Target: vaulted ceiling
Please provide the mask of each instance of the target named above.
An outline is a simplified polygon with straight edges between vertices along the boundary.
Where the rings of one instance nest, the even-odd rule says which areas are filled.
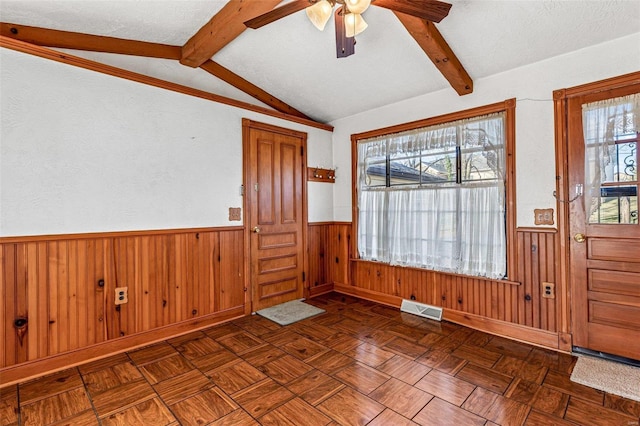
[[[370,27],[357,37],[356,54],[346,58],[336,59],[333,19],[321,33],[309,21],[303,10],[256,30],[245,29],[243,21],[289,2],[276,0],[138,1],[0,1],[1,35],[67,51],[75,55],[257,105],[326,122],[438,90],[450,90],[454,97],[472,92],[473,80],[640,31],[640,0],[603,0],[581,1],[551,0],[448,0],[453,5],[448,16],[436,24],[372,6],[363,14]]]

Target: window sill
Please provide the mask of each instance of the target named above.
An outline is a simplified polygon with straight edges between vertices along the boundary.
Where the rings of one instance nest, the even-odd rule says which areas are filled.
[[[520,286],[521,282],[504,279],[493,279],[484,277],[460,274],[449,272],[416,267],[396,265],[392,265],[388,263],[366,260],[355,258],[351,258],[350,261],[355,262],[369,263],[374,264],[383,265],[387,267],[400,268],[410,269],[418,271],[430,272],[457,277],[479,280],[489,282],[494,282],[516,286]]]

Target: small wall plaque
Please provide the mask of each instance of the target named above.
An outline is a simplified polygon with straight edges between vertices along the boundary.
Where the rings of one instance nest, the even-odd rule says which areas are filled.
[[[229,210],[229,221],[240,221],[242,220],[241,215],[241,208],[234,208],[230,207]]]
[[[552,208],[548,209],[534,209],[534,220],[535,225],[554,225],[553,210]]]

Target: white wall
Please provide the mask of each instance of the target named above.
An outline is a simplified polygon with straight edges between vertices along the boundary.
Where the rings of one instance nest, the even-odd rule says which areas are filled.
[[[485,78],[474,81],[474,90],[472,94],[460,97],[450,88],[363,113],[333,122],[333,158],[338,171],[334,193],[334,221],[351,221],[351,134],[362,132],[489,104],[516,97],[516,149],[517,225],[524,227],[534,226],[533,209],[538,208],[556,208],[556,203],[552,194],[555,188],[554,123],[552,94],[554,90],[575,86],[640,70],[640,32],[632,35]]]
[[[516,97],[518,101],[516,111],[516,149],[518,226],[533,226],[533,208],[554,208],[555,171],[552,91],[640,70],[640,33],[475,81],[474,93],[460,98],[451,88],[336,121],[333,135],[329,132],[42,59],[0,48],[0,236],[27,235],[238,225],[228,221],[228,207],[242,207],[239,187],[242,181],[241,121],[244,117],[309,133],[307,156],[309,166],[338,167],[336,185],[312,182],[308,184],[309,222],[351,221],[351,134],[479,106]]]
[[[0,48],[1,71],[0,76],[0,236],[11,236],[239,225],[228,220],[228,208],[243,206],[240,188],[242,181],[242,135],[241,121],[244,117],[308,133],[308,164],[328,167],[332,164],[331,133],[314,128],[86,70]],[[333,185],[309,183],[309,222],[333,220]]]

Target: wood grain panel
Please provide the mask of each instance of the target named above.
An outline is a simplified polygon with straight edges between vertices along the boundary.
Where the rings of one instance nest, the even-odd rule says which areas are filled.
[[[257,181],[256,186],[253,190],[259,192],[257,197],[259,216],[257,219],[257,224],[275,224],[276,219],[276,206],[274,206],[271,195],[274,190],[275,177],[273,168],[274,158],[274,145],[272,141],[265,139],[258,139],[257,149],[259,157],[262,161],[257,164]]]
[[[332,283],[328,278],[328,264],[329,258],[325,255],[328,251],[326,246],[328,239],[328,225],[323,223],[318,224],[309,224],[308,229],[308,251],[309,267],[307,280],[309,289],[313,289],[319,287]]]
[[[260,273],[268,273],[287,270],[296,269],[298,265],[297,264],[297,258],[296,254],[287,254],[258,260],[259,266],[258,266]]]
[[[608,303],[599,301],[589,300],[589,321],[593,323],[625,328],[634,329],[640,328],[640,306],[622,306],[619,304]]]
[[[177,231],[174,235],[163,232],[107,237],[75,236],[66,240],[59,237],[49,241],[40,240],[0,243],[0,336],[4,343],[0,355],[0,368],[74,351],[104,342],[161,328],[193,318],[208,317],[215,313],[244,305],[244,231],[240,229],[202,232]],[[115,287],[128,287],[128,303],[115,306]]]
[[[604,270],[590,269],[588,271],[589,276],[588,285],[590,291],[609,293],[613,293],[624,294],[630,296],[640,297],[640,273],[636,273]]]
[[[297,237],[296,233],[290,232],[279,232],[266,235],[264,234],[258,235],[258,248],[261,250],[274,248],[289,247],[294,247],[297,243]]]
[[[347,247],[342,246],[338,236],[348,232],[348,225],[336,224],[325,224],[324,237],[317,237],[318,242],[323,238],[329,238],[325,245],[330,252],[328,277],[337,287],[346,288],[345,284],[357,294],[370,296],[377,295],[375,299],[387,304],[389,298],[415,299],[419,302],[442,307],[465,315],[471,315],[546,331],[553,333],[560,330],[558,298],[542,298],[542,282],[559,283],[559,273],[556,266],[556,233],[547,229],[542,230],[530,229],[517,230],[515,256],[509,264],[515,265],[514,270],[509,272],[509,280],[495,280],[451,274],[414,268],[401,267],[375,262],[351,260],[349,284],[341,280],[344,276],[336,267],[345,256],[351,257]],[[544,342],[551,342],[553,334],[545,334]],[[557,348],[558,344],[556,340],[551,346]],[[321,229],[314,229],[317,234]],[[520,333],[517,338],[523,339]]]
[[[258,296],[260,299],[264,299],[275,296],[279,296],[291,293],[297,291],[297,276],[293,276],[288,279],[286,278],[278,281],[266,282],[259,284],[258,292]]]
[[[590,238],[588,241],[588,258],[596,260],[608,260],[630,262],[640,262],[640,246],[637,242],[637,240],[629,239],[616,239],[616,240],[601,238]]]
[[[246,290],[245,285],[244,262],[244,232],[240,230],[229,232],[220,232],[220,265],[219,296],[219,306],[216,310],[224,310],[245,305]]]
[[[309,263],[307,284],[310,295],[322,294],[333,289],[333,283],[349,284],[352,279],[351,250],[351,223],[331,222],[308,224],[308,249]]]
[[[352,257],[351,250],[351,223],[335,223],[329,226],[328,233],[327,249],[329,254],[329,273],[332,281],[346,284],[350,283],[350,267],[349,262]]]
[[[280,204],[280,219],[282,224],[294,224],[299,221],[301,212],[296,211],[296,207],[298,203],[295,202],[297,194],[296,181],[300,177],[296,175],[297,166],[296,168],[296,162],[299,157],[299,148],[293,144],[280,143],[279,147],[280,177],[280,189],[281,193]]]

